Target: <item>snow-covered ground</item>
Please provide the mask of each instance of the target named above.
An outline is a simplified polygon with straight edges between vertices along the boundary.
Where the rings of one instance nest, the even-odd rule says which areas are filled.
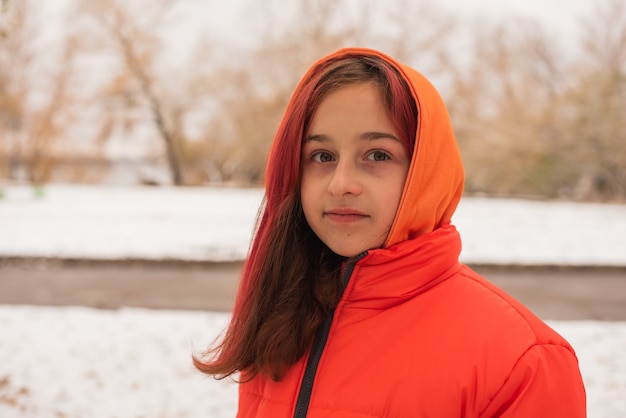
[[[138,258],[145,259],[226,260],[245,258],[262,194],[260,189],[99,187],[58,185],[46,187],[41,198],[36,198],[33,189],[26,187],[4,187],[4,197],[0,202],[0,256],[66,257],[100,259]],[[463,237],[462,260],[467,263],[566,265],[609,265],[626,266],[626,205],[579,204],[566,202],[548,202],[500,199],[464,198],[453,220]]]
[[[78,307],[60,307],[0,306],[0,418],[38,417],[97,418],[173,418],[198,417],[226,418],[235,416],[237,396],[236,384],[228,381],[217,381],[194,370],[190,358],[193,350],[199,351],[221,331],[227,320],[227,314],[204,312],[158,311],[129,308],[116,311],[104,311]],[[576,348],[588,395],[589,418],[618,418],[626,415],[626,324],[617,322],[581,321],[547,321],[550,325],[563,335]]]
[[[0,418],[34,417],[107,418],[232,417],[236,409],[236,384],[211,379],[193,370],[190,356],[218,335],[228,318],[228,314],[208,312],[162,311],[128,308],[112,312],[80,307],[41,307],[0,305]],[[261,196],[260,190],[145,188],[117,188],[65,186],[48,186],[40,198],[28,187],[4,187],[0,207],[0,256],[66,257],[107,259],[124,258],[211,260],[238,259],[245,256]],[[463,260],[467,262],[533,264],[604,265],[626,266],[626,206],[478,199],[464,199],[454,220],[464,238]],[[589,418],[626,417],[626,322],[575,321],[554,321],[544,318],[572,343],[578,354],[588,393]]]

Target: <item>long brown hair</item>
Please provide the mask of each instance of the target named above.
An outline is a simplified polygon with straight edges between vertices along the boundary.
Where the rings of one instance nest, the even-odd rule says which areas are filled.
[[[355,83],[372,82],[378,87],[389,114],[411,156],[417,125],[417,110],[408,85],[394,65],[374,55],[356,53],[323,61],[309,71],[296,90],[274,140],[273,151],[268,162],[264,203],[260,210],[257,231],[243,272],[231,321],[221,343],[209,349],[201,358],[194,357],[194,365],[202,371],[221,378],[243,371],[242,380],[253,379],[259,372],[279,381],[287,369],[305,354],[312,342],[316,329],[332,312],[343,292],[339,277],[344,258],[334,253],[317,238],[305,220],[300,201],[300,153],[302,142],[315,111],[324,98],[336,90]]]

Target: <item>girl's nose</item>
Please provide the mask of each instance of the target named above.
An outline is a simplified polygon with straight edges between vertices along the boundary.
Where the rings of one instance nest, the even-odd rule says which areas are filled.
[[[357,168],[350,162],[340,162],[336,166],[329,183],[328,188],[329,193],[334,196],[339,197],[346,195],[357,195],[361,193],[362,189],[358,174]]]

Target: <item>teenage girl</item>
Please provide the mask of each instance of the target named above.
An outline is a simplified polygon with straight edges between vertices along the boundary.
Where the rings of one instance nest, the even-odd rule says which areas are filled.
[[[350,47],[336,52],[315,63],[297,86],[276,134],[267,166],[265,198],[251,250],[243,272],[232,318],[223,340],[194,362],[200,370],[220,378],[237,373],[239,382],[239,417],[450,417],[585,417],[585,393],[575,353],[565,340],[513,298],[458,261],[462,240],[450,220],[462,195],[464,176],[461,160],[445,105],[436,90],[422,75],[378,51]]]

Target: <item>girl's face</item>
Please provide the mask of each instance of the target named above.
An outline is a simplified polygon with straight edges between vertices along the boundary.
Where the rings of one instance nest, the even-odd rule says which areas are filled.
[[[302,158],[301,199],[305,217],[312,230],[333,252],[346,257],[354,256],[366,250],[382,246],[392,225],[402,193],[410,162],[407,152],[388,114],[377,87],[372,83],[360,83],[343,87],[327,96],[320,104],[313,117],[303,145]]]

